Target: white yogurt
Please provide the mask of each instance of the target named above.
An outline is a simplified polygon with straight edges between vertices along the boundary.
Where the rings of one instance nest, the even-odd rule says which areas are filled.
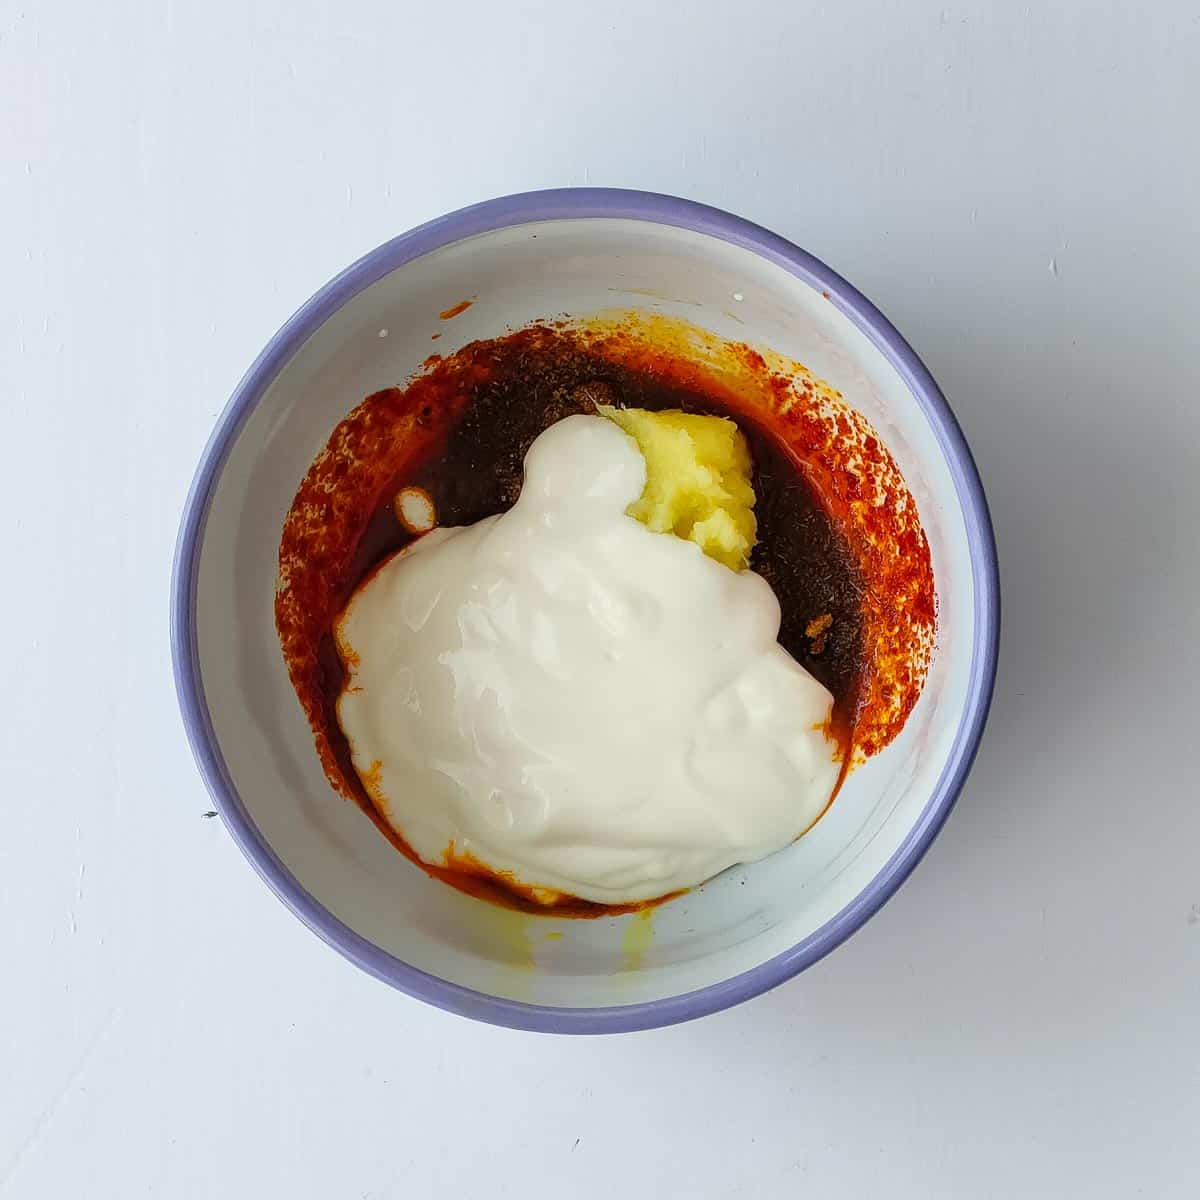
[[[357,769],[386,817],[424,862],[443,866],[450,846],[529,887],[611,904],[644,900],[699,883],[733,864],[760,858],[793,842],[822,813],[840,772],[835,747],[823,731],[833,699],[777,642],[781,611],[771,587],[755,572],[734,573],[679,537],[651,532],[624,512],[645,484],[645,463],[634,441],[603,417],[571,416],[542,433],[526,456],[524,488],[511,511],[464,528],[434,530],[380,568],[356,593],[339,623],[338,640],[350,675],[337,709]]]

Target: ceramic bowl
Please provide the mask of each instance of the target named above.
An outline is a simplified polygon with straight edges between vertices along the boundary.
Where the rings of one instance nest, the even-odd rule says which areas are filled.
[[[679,199],[630,191],[573,188],[501,198],[445,216],[381,245],[327,284],[286,323],[250,368],[216,425],[187,500],[177,547],[172,596],[172,646],[182,714],[199,767],[229,831],[268,885],[312,930],[359,967],[415,997],[473,1018],[522,1028],[564,1032],[622,1031],[677,1022],[741,1002],[797,974],[847,938],[892,895],[931,844],[960,792],[983,730],[997,662],[998,568],[985,499],[967,445],[943,396],[915,353],[873,305],[829,268],[782,238],[727,213]],[[396,852],[357,807],[335,794],[320,769],[311,734],[286,674],[274,627],[272,602],[281,525],[302,476],[336,424],[369,392],[404,381],[430,352],[432,331],[442,353],[540,317],[590,314],[616,307],[651,308],[802,361],[864,413],[889,445],[916,499],[930,542],[939,601],[939,634],[927,685],[900,738],[851,776],[828,814],[799,842],[759,863],[738,867],[646,915],[579,920],[526,915],[497,908],[431,879]],[[438,314],[466,296],[475,302],[455,320],[439,323]]]

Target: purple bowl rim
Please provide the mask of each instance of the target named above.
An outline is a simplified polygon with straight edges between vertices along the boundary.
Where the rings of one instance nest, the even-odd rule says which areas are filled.
[[[932,844],[958,798],[977,752],[990,706],[998,659],[1000,606],[998,557],[985,493],[967,442],[948,404],[926,367],[901,335],[871,302],[820,260],[769,230],[719,209],[670,195],[612,188],[564,188],[507,195],[461,209],[410,230],[373,249],[320,288],[272,337],[235,389],[205,446],[183,509],[172,570],[170,636],[175,684],[183,722],[199,770],[231,836],[270,888],[313,932],[366,972],[408,994],[443,1009],[478,1020],[522,1030],[568,1033],[626,1032],[669,1025],[719,1011],[767,991],[814,964],[864,925],[900,887]],[[354,932],[308,893],[268,845],[241,801],[219,750],[201,682],[195,616],[199,558],[214,487],[241,428],[268,386],[301,345],[347,301],[394,269],[446,245],[501,228],[534,222],[586,218],[633,219],[690,230],[741,247],[779,266],[828,297],[872,342],[905,382],[931,426],[950,470],[966,525],[975,597],[975,633],[967,697],[946,765],[917,821],[888,861],[852,902],[795,946],[746,971],[706,987],[657,1000],[619,1006],[562,1008],[503,999],[460,986],[411,966]]]

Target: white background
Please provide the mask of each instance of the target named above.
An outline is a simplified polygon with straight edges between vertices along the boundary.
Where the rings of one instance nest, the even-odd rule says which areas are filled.
[[[558,3],[20,2],[0,0],[0,622],[7,633],[0,704],[0,1197],[677,1197],[1194,1197],[1200,1187],[1200,798],[1196,784],[1200,358],[1200,23],[1194,5],[935,3]],[[864,289],[907,334],[945,388],[974,448],[993,506],[1003,565],[1005,636],[993,718],[974,774],[948,827],[914,878],[859,935],[801,978],[742,1008],[676,1029],[590,1041],[488,1029],[427,1008],[360,974],[307,932],[260,883],[223,831],[193,768],[173,701],[166,630],[168,568],[180,505],[212,421],[251,358],[291,311],[342,265],[409,225],[492,194],[564,184],[616,184],[683,194],[747,215],[804,245]]]

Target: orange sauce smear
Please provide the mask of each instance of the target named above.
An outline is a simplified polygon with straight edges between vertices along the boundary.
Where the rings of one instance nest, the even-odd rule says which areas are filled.
[[[460,315],[468,309],[475,302],[471,299],[464,299],[439,313],[439,319],[444,320],[450,320]]]

